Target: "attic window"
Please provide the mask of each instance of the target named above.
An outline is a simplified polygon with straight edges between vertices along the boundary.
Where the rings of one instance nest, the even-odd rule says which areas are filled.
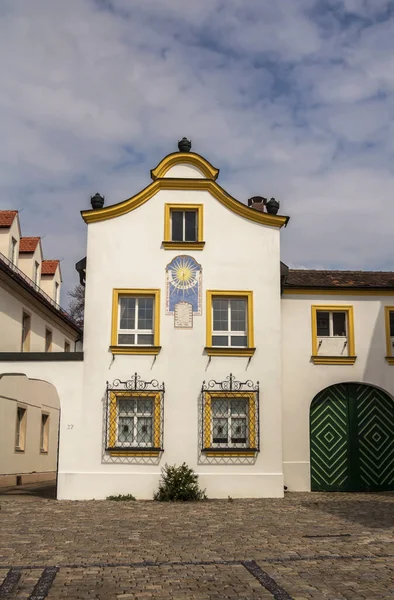
[[[203,205],[187,204],[165,204],[164,229],[164,238],[163,247],[167,249],[203,249],[205,243],[203,240]]]

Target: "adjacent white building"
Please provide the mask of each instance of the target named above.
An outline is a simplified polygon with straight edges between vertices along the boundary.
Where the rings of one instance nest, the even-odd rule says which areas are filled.
[[[0,211],[0,361],[4,363],[0,373],[0,487],[23,483],[49,480],[56,478],[60,403],[58,393],[55,387],[47,382],[52,369],[49,363],[55,361],[62,363],[79,357],[75,351],[82,338],[82,332],[67,312],[59,306],[61,282],[60,260],[43,260],[40,237],[21,237],[18,211]],[[40,380],[27,377],[25,364],[29,365],[28,370],[32,368],[32,362],[41,363]],[[21,365],[15,370],[16,363]]]
[[[383,490],[394,489],[394,387],[392,345],[394,338],[394,275],[390,273],[356,273],[289,270],[280,260],[280,235],[289,218],[278,214],[278,203],[255,197],[246,204],[233,199],[217,182],[218,170],[181,141],[179,152],[168,155],[151,172],[152,183],[126,201],[106,207],[98,194],[92,198],[92,209],[81,212],[87,226],[87,258],[78,263],[81,279],[86,285],[83,361],[54,365],[12,361],[0,364],[0,371],[21,372],[31,378],[41,378],[56,387],[61,406],[58,498],[104,498],[109,495],[132,493],[138,498],[151,498],[158,485],[162,465],[186,463],[196,471],[209,497],[282,497],[285,486],[292,491],[316,489]]]

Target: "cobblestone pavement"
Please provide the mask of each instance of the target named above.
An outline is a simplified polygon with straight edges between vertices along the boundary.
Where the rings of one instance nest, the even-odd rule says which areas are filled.
[[[152,600],[185,599],[198,600],[251,599],[303,600],[316,599],[394,599],[394,494],[306,494],[288,493],[284,499],[209,501],[196,504],[167,504],[141,501],[124,503],[104,501],[72,502],[25,496],[0,496],[0,599],[48,600],[93,598],[103,600]]]

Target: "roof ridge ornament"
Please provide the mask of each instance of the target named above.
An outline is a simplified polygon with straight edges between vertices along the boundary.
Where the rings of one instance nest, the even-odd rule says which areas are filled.
[[[191,141],[189,140],[185,137],[184,137],[179,141],[178,142],[178,148],[180,152],[190,152],[191,148]]]

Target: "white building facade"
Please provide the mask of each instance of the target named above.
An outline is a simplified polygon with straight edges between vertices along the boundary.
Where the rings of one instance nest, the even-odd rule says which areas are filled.
[[[200,482],[210,498],[282,497],[286,486],[291,491],[326,490],[394,490],[394,355],[394,277],[392,273],[351,273],[288,270],[280,261],[280,235],[289,218],[278,214],[278,203],[260,198],[251,199],[248,206],[234,199],[217,184],[218,171],[207,160],[181,146],[181,152],[167,155],[151,173],[152,181],[145,189],[121,203],[105,207],[99,194],[92,198],[93,209],[81,213],[88,226],[87,255],[80,281],[86,281],[83,361],[56,365],[51,369],[47,363],[0,362],[0,372],[18,372],[50,382],[58,391],[61,406],[58,498],[69,499],[104,498],[111,495],[131,493],[138,498],[152,499],[164,465],[186,463],[198,473]]]

